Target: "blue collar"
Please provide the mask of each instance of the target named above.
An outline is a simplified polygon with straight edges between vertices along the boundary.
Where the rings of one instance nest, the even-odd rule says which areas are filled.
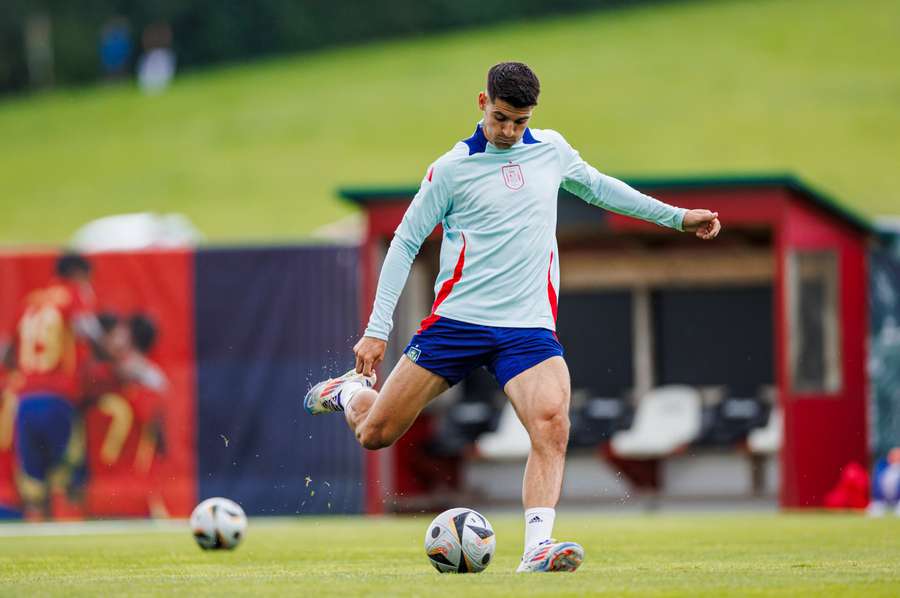
[[[485,152],[488,142],[484,134],[482,125],[479,122],[472,136],[462,141],[469,147],[469,155]],[[529,128],[526,128],[520,143],[527,144],[534,144],[541,142],[534,138]]]
[[[477,153],[481,153],[485,152],[487,144],[487,140],[484,134],[481,124],[478,124],[472,136],[462,141],[469,147],[469,154],[470,156]]]

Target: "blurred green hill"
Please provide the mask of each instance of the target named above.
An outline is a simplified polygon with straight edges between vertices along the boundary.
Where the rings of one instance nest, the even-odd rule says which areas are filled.
[[[162,96],[145,96],[129,85],[56,92],[0,102],[0,243],[64,242],[81,223],[103,215],[143,210],[185,212],[212,241],[295,239],[354,210],[334,196],[339,185],[416,184],[432,160],[469,134],[479,117],[474,98],[491,63],[512,58],[530,63],[541,77],[543,92],[532,126],[558,129],[600,170],[617,176],[792,171],[867,215],[900,212],[900,1],[876,0],[849,3],[836,0],[674,2],[325,52],[185,75]]]

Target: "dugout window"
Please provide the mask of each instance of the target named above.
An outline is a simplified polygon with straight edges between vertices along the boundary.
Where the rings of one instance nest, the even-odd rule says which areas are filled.
[[[789,255],[787,273],[788,281],[789,349],[791,389],[796,393],[838,393],[841,387],[841,365],[838,285],[838,257],[835,251],[827,250],[795,251]]]

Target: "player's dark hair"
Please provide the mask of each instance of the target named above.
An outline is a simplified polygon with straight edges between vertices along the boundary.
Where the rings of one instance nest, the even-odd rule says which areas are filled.
[[[502,100],[517,108],[525,108],[537,105],[538,98],[540,91],[540,83],[534,72],[526,64],[519,62],[503,62],[495,65],[488,71],[487,80],[487,93],[491,100]]]
[[[133,345],[141,352],[145,354],[152,348],[155,343],[157,335],[157,329],[155,323],[147,316],[139,313],[131,316],[128,323]]]
[[[115,313],[108,311],[97,313],[96,317],[104,336],[108,335],[113,331],[120,321],[120,317]],[[107,348],[103,342],[92,342],[90,344],[95,359],[102,362],[107,362],[112,359],[108,352]]]
[[[79,254],[71,252],[62,255],[57,259],[56,266],[56,272],[58,276],[64,279],[68,279],[80,274],[90,274],[91,270],[90,262]]]
[[[97,319],[104,333],[108,333],[112,331],[119,322],[119,316],[112,312],[101,312],[97,314]]]

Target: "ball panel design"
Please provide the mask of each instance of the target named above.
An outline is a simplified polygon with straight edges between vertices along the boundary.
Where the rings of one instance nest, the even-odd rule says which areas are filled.
[[[425,531],[425,552],[433,566],[440,572],[472,573],[481,571],[490,563],[496,544],[495,536],[492,527],[480,513],[466,508],[454,508],[437,515]]]
[[[245,534],[247,520],[242,508],[236,502],[220,497],[203,500],[194,510],[190,519],[190,523],[194,537],[200,547],[206,550],[213,549],[232,549],[238,545]]]

